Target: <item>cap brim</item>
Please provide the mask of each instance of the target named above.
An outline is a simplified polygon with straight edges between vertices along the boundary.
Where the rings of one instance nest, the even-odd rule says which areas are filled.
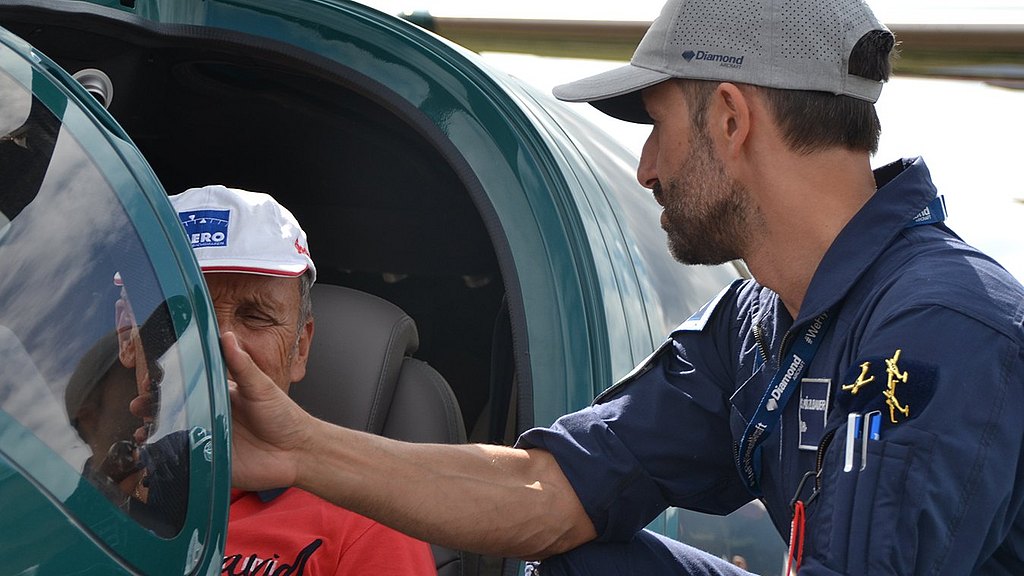
[[[296,278],[310,271],[311,279],[315,276],[315,271],[309,265],[286,265],[278,263],[272,263],[265,265],[258,265],[251,262],[241,263],[218,261],[210,263],[201,263],[201,270],[205,273],[237,273],[286,278]]]
[[[631,65],[627,65],[573,82],[556,86],[553,90],[554,96],[561,100],[571,102],[588,102],[606,114],[625,121],[640,123],[652,123],[645,109],[639,91],[671,78],[668,74]]]
[[[316,282],[316,270],[310,264],[286,264],[279,262],[254,262],[250,260],[242,261],[223,259],[200,261],[200,269],[205,273],[219,273],[252,274],[259,276],[271,276],[281,278],[297,278],[308,272],[310,282]]]

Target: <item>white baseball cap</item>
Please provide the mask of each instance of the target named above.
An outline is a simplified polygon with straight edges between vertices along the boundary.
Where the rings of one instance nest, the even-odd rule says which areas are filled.
[[[880,31],[892,35],[877,19],[863,0],[669,0],[641,41],[628,65],[554,88],[553,93],[559,99],[572,102],[588,102],[611,116],[632,122],[650,123],[638,91],[672,78],[682,78],[742,83],[772,88],[829,92],[875,103],[880,95],[882,82],[849,74],[849,57],[859,40],[869,32]]]
[[[316,277],[315,267],[309,252],[306,235],[293,214],[268,194],[253,192],[216,185],[192,188],[170,197],[203,272],[234,272],[283,277],[298,277],[308,272],[312,283]]]

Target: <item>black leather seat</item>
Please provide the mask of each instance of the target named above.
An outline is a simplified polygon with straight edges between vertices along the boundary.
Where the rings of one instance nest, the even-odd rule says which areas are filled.
[[[305,379],[291,387],[291,396],[315,417],[347,427],[406,441],[438,443],[466,443],[466,431],[456,397],[443,377],[426,363],[411,357],[419,346],[418,333],[414,321],[397,306],[371,294],[335,285],[315,284],[312,289],[315,330]],[[433,545],[439,576],[473,576],[478,572],[477,556]]]

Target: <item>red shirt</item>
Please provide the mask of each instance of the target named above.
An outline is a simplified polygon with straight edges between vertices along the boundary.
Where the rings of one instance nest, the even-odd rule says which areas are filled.
[[[255,493],[232,490],[227,536],[222,574],[233,576],[308,576],[355,574],[390,575],[436,575],[436,569],[429,545],[296,488],[290,488],[282,492],[272,491]]]

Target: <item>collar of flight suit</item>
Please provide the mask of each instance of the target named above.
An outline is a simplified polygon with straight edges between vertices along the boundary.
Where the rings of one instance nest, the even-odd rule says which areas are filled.
[[[937,191],[924,160],[919,157],[900,160],[874,170],[877,190],[841,231],[825,254],[810,282],[795,325],[804,323],[818,316],[844,299],[848,291],[894,240],[936,198]]]

